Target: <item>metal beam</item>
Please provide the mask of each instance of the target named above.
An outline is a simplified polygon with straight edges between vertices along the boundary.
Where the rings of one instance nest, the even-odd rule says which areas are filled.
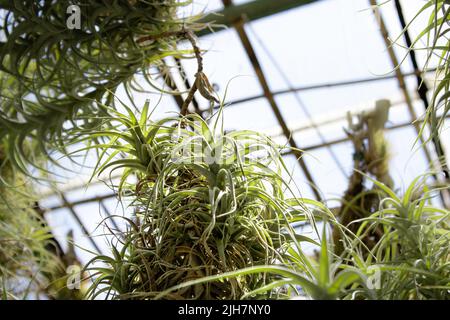
[[[288,89],[292,90],[295,88],[293,83],[286,74],[281,65],[271,52],[267,47],[264,42],[258,35],[250,26],[252,25],[248,26],[249,30],[253,34],[253,38],[257,41],[274,67],[278,72],[280,76],[288,87]],[[319,127],[316,123],[310,111],[310,108],[308,108],[298,92],[296,94],[292,95],[310,123],[311,126],[314,130],[322,143],[326,143],[326,139]],[[348,174],[344,167],[332,148],[326,147],[327,151],[338,167],[344,177],[348,178]]]
[[[66,198],[62,198],[63,202],[59,205],[57,205],[47,208],[48,211],[52,211],[64,208],[74,207],[80,205],[89,203],[94,202],[98,202],[109,199],[113,197],[117,197],[117,193],[109,193],[101,196],[97,196],[89,198],[85,198],[81,200],[70,202],[68,202]],[[79,220],[78,218],[74,216],[75,220]],[[73,215],[73,212],[70,213]]]
[[[167,65],[163,59],[162,65],[159,69],[159,71],[163,76],[166,85],[174,92],[178,92],[178,94],[172,94],[173,98],[180,109],[181,110],[184,103],[184,100],[181,94],[183,90],[179,88],[176,82],[174,76],[173,78],[171,67]],[[176,69],[181,77],[186,88],[191,88],[191,85],[181,62],[179,58],[174,58],[176,66]],[[200,111],[199,103],[194,95],[192,102],[192,104],[196,113],[201,114],[201,109]]]
[[[315,85],[303,86],[286,89],[274,91],[272,93],[274,96],[305,91],[309,91],[328,88],[336,88],[346,86],[357,85],[367,83],[378,82],[388,80],[396,79],[398,75],[391,75],[385,76],[363,78],[353,80],[334,82],[318,84]],[[265,97],[265,94],[259,94],[257,95],[249,96],[247,97],[230,101],[223,106],[227,108],[238,104],[253,101]],[[403,77],[417,76],[417,72],[411,72],[409,73],[405,73]],[[221,106],[218,105],[214,106],[214,110],[218,110]],[[436,69],[431,69],[426,72],[432,72],[436,71]],[[201,113],[209,112],[209,110],[202,110]]]
[[[320,143],[321,144],[316,144],[305,147],[302,148],[303,151],[308,152],[328,146],[332,146],[337,145],[351,140],[347,137],[343,137],[341,138],[329,141],[328,142],[324,144]],[[409,127],[411,126],[411,124],[408,120],[408,122],[401,123],[396,125],[393,125],[386,127],[385,131],[392,131],[398,129]],[[293,152],[289,150],[281,153],[284,156],[293,154]],[[450,120],[450,115],[449,115],[445,117],[447,118],[446,119]],[[423,120],[421,120],[420,123],[423,123]]]
[[[94,240],[89,233],[89,232],[79,217],[74,208],[74,204],[69,202],[62,192],[60,195],[63,204],[62,206],[63,208],[67,208],[72,216],[75,220],[79,226],[82,232],[87,238],[99,254],[103,254],[100,248]]]
[[[315,125],[322,128],[328,125],[335,125],[339,123],[347,120],[347,111],[351,112],[353,114],[357,114],[366,111],[371,110],[366,106],[364,107],[355,107],[351,109],[347,110],[342,110],[337,112],[330,115],[332,116],[324,115],[315,119]],[[301,122],[291,125],[291,132],[296,133],[308,130],[314,129],[314,125],[309,121],[301,121]],[[391,102],[390,110],[397,108],[404,104],[404,100],[398,100]],[[274,130],[268,134],[272,139],[276,139],[284,135],[278,130],[273,134]]]
[[[174,59],[176,63],[177,67],[181,77],[183,80],[184,85],[186,88],[190,88],[193,86],[192,85],[189,80],[186,72],[183,66],[182,62],[179,58],[175,57]],[[194,96],[192,100],[192,104],[194,107],[195,112],[201,115],[201,111],[199,105],[199,104],[195,96]]]
[[[386,24],[379,8],[377,0],[369,0],[369,2],[372,7],[376,20],[378,24],[381,35],[387,50],[388,55],[392,64],[395,69],[395,73],[398,83],[400,89],[403,95],[410,114],[411,120],[416,132],[420,136],[420,140],[423,145],[422,149],[429,163],[431,164],[433,163],[433,159],[430,152],[427,147],[423,138],[420,134],[421,130],[420,125],[416,121],[418,117],[415,111],[410,94],[406,85],[405,77],[401,70],[399,61],[392,45]]]
[[[100,200],[99,203],[100,207],[102,208],[104,212],[108,217],[108,218],[111,222],[116,231],[120,231],[120,229],[113,216],[109,211],[104,202],[104,201]]]
[[[176,92],[181,92],[177,86],[175,81],[171,74],[171,72],[168,67],[164,60],[162,62],[162,66],[159,67],[159,71],[163,77],[165,83],[172,91]],[[182,97],[181,94],[172,94],[172,96],[174,99],[180,110],[181,110],[184,101]]]
[[[200,19],[199,23],[209,24],[213,26],[215,25],[225,27],[233,26],[234,23],[240,19],[242,15],[245,15],[247,21],[251,21],[259,19],[279,13],[295,8],[320,1],[321,0],[255,0],[250,2],[238,5],[234,5],[226,6],[223,10],[206,15],[204,18]],[[196,33],[199,36],[203,36],[212,33],[211,28],[206,28]],[[217,32],[224,29],[219,27],[213,32]]]

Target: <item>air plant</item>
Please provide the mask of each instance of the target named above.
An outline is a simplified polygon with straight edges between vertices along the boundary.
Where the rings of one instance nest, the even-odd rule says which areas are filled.
[[[34,209],[34,200],[28,191],[29,183],[22,174],[15,172],[5,157],[6,148],[0,146],[0,171],[1,175],[0,186],[0,289],[3,299],[25,298],[31,292],[36,292],[44,286],[42,277],[43,273],[51,273],[57,266],[57,261],[46,247],[51,245],[50,240],[51,233],[47,227],[43,226],[42,219]]]
[[[0,28],[0,139],[2,143],[2,169],[0,173],[2,196],[0,200],[2,228],[17,239],[9,243],[22,242],[24,256],[17,255],[13,246],[6,247],[4,253],[5,271],[10,269],[12,277],[17,270],[11,266],[16,255],[24,258],[18,265],[29,271],[31,267],[37,274],[44,275],[48,295],[58,296],[65,290],[64,284],[66,261],[59,261],[56,269],[45,263],[44,256],[56,254],[48,246],[52,239],[49,230],[42,227],[43,218],[35,212],[35,198],[28,194],[25,182],[30,166],[38,167],[40,172],[45,171],[45,165],[41,166],[43,156],[57,164],[50,155],[55,149],[66,154],[65,148],[71,141],[70,133],[72,128],[82,128],[86,130],[95,126],[97,116],[104,114],[100,101],[110,101],[114,91],[121,85],[125,87],[127,94],[143,88],[134,80],[139,73],[152,86],[151,66],[157,65],[166,56],[180,56],[187,52],[176,49],[176,42],[184,36],[187,26],[195,30],[194,22],[178,18],[177,9],[181,6],[188,5],[190,1],[145,1],[141,0],[101,1],[0,1],[0,11],[3,19]],[[80,28],[72,30],[67,25],[67,10],[71,5],[80,8]],[[35,239],[33,233],[44,238]]]
[[[114,120],[120,124],[115,130],[100,130],[93,133],[107,140],[102,144],[86,148],[100,148],[103,152],[96,172],[100,173],[109,170],[123,169],[123,177],[118,188],[117,194],[131,198],[134,215],[128,222],[129,228],[125,233],[116,235],[120,243],[112,247],[113,257],[98,256],[86,268],[93,273],[93,282],[89,297],[95,298],[102,294],[115,299],[153,299],[172,286],[191,280],[216,275],[250,266],[271,264],[281,257],[285,249],[285,239],[290,222],[308,220],[308,214],[301,202],[287,199],[287,182],[282,179],[281,173],[285,168],[276,145],[267,137],[252,131],[239,131],[224,133],[218,117],[214,124],[209,124],[196,114],[169,117],[156,122],[149,121],[147,103],[139,120],[134,116],[132,110],[124,106],[129,112],[124,115],[112,110]],[[172,292],[164,297],[168,299],[236,299],[268,282],[271,276],[261,273],[244,275],[233,279],[208,282]],[[133,175],[137,178],[137,182],[130,183],[128,178]],[[126,154],[125,158],[114,159],[119,153]]]
[[[344,296],[356,288],[363,286],[367,281],[366,275],[354,266],[345,265],[344,260],[333,254],[332,247],[327,237],[327,219],[333,219],[331,212],[318,203],[316,203],[319,215],[325,218],[320,244],[308,238],[306,240],[316,246],[320,252],[318,259],[304,253],[301,243],[306,238],[296,235],[292,231],[286,241],[287,249],[282,256],[282,259],[275,264],[248,267],[238,270],[181,283],[159,294],[156,298],[163,298],[173,292],[187,287],[218,280],[238,278],[248,274],[252,275],[264,273],[270,275],[270,280],[264,285],[257,287],[240,298],[257,298],[264,294],[269,297],[280,299],[304,299],[333,300]],[[332,223],[338,223],[334,219]]]
[[[337,218],[320,202],[292,197],[291,182],[281,178],[286,168],[277,145],[268,137],[252,131],[223,132],[222,109],[207,121],[186,110],[197,91],[213,105],[219,102],[203,70],[202,57],[191,31],[197,27],[176,17],[177,8],[190,2],[130,0],[110,1],[0,1],[0,9],[4,17],[0,38],[0,85],[0,287],[2,299],[14,298],[44,289],[48,298],[78,298],[80,294],[67,290],[65,268],[75,260],[65,260],[55,252],[55,242],[28,190],[27,174],[29,165],[39,166],[41,155],[49,156],[49,144],[70,156],[64,149],[69,145],[86,142],[80,152],[96,151],[99,156],[93,175],[121,170],[122,176],[115,191],[120,200],[130,200],[133,215],[125,218],[128,227],[124,232],[110,230],[115,237],[110,256],[98,255],[85,266],[93,281],[87,293],[87,298],[140,299],[272,299],[277,298],[348,299],[450,299],[449,211],[431,205],[432,191],[426,187],[426,177],[417,178],[400,198],[394,191],[387,164],[387,150],[383,132],[389,106],[382,102],[374,113],[360,116],[361,122],[349,133],[355,145],[355,170]],[[139,116],[126,104],[116,105],[115,91],[122,84],[133,104],[131,91],[142,89],[134,79],[139,73],[153,86],[150,68],[168,55],[180,56],[186,52],[177,50],[176,40],[187,39],[192,45],[198,67],[195,79],[179,114],[153,122],[147,101]],[[440,53],[439,77],[427,119],[434,135],[438,134],[449,108],[448,79],[448,1],[429,0],[418,14],[433,9],[429,24],[414,43],[426,37],[431,56]],[[317,219],[325,222],[319,243],[295,230],[293,223],[309,223],[315,232]],[[81,10],[81,30],[69,30],[66,25],[66,8],[77,4]],[[319,250],[316,257],[305,252],[301,242],[309,242]],[[327,227],[331,223],[334,237],[329,237]],[[368,180],[375,186],[369,190],[364,185]],[[442,107],[444,117],[438,116]]]
[[[65,272],[68,266],[80,265],[75,255],[68,250],[64,252],[59,243],[54,237],[45,219],[43,210],[39,207],[36,196],[33,192],[34,187],[33,180],[15,168],[9,160],[10,151],[8,150],[9,144],[4,142],[0,147],[0,295],[1,299],[20,299],[45,297],[47,299],[83,299],[83,290],[73,290],[67,287],[68,274]],[[32,149],[34,145],[30,145],[27,149]]]
[[[432,196],[440,190],[430,190],[426,183],[430,175],[424,175],[416,178],[407,189],[402,197],[397,196],[395,192],[380,182],[373,180],[380,190],[380,209],[367,218],[359,220],[361,225],[356,235],[359,239],[377,228],[381,228],[383,235],[376,245],[370,249],[366,259],[356,258],[354,253],[366,251],[359,246],[355,247],[349,245],[347,252],[353,256],[353,260],[358,268],[365,270],[370,266],[371,270],[377,270],[377,286],[372,290],[376,295],[376,299],[441,299],[448,300],[450,296],[450,249],[449,245],[450,237],[450,211],[436,207],[432,205]],[[355,294],[367,298],[367,292]]]
[[[153,86],[151,66],[157,65],[166,56],[181,56],[185,51],[176,50],[176,41],[183,38],[185,27],[196,28],[194,22],[178,19],[177,9],[191,1],[166,0],[162,1],[127,0],[115,1],[23,0],[19,1],[0,1],[0,11],[3,17],[3,23],[1,27],[0,58],[1,63],[0,74],[1,83],[0,100],[0,137],[7,137],[14,146],[15,157],[11,158],[12,164],[25,172],[22,146],[25,139],[34,138],[38,143],[38,151],[47,156],[50,148],[46,144],[63,151],[68,138],[66,129],[73,127],[89,128],[95,125],[97,117],[105,113],[98,101],[113,101],[111,93],[120,85],[124,85],[128,94],[134,90],[144,90],[135,80],[135,75],[140,74]],[[81,29],[69,29],[66,24],[68,17],[67,10],[71,6],[79,6]],[[29,158],[28,164],[34,164]]]

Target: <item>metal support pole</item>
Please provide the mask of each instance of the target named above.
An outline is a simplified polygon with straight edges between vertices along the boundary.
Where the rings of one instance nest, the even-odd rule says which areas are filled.
[[[211,13],[200,19],[199,23],[204,24],[212,24],[220,26],[229,27],[233,25],[241,16],[244,12],[248,21],[252,21],[286,11],[295,8],[317,2],[320,0],[255,0],[249,2],[237,5],[225,5],[224,9],[217,12]],[[199,36],[203,36],[213,32],[210,28],[206,28],[196,33]],[[213,31],[216,32],[223,30],[222,28]]]

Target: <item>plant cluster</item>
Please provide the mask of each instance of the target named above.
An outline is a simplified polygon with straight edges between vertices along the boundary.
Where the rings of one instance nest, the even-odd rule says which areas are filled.
[[[160,63],[162,58],[171,55],[180,55],[184,52],[176,49],[176,42],[182,37],[185,24],[195,29],[193,23],[178,18],[176,9],[190,3],[173,0],[165,1],[124,0],[120,1],[29,1],[2,1],[0,7],[2,22],[0,29],[0,186],[1,258],[0,262],[2,293],[7,298],[19,291],[12,290],[20,281],[26,288],[23,294],[39,291],[44,288],[46,297],[59,298],[78,298],[78,293],[66,289],[66,267],[77,261],[65,254],[50,233],[35,197],[30,191],[34,188],[33,182],[29,181],[30,167],[35,167],[46,174],[46,158],[58,164],[50,155],[55,150],[66,153],[65,149],[70,143],[72,129],[93,127],[97,122],[97,116],[104,114],[101,101],[111,101],[112,93],[121,85],[125,87],[127,93],[143,89],[135,80],[138,75],[151,84],[152,79],[151,67]],[[81,27],[73,30],[67,27],[68,6],[79,6]]]
[[[0,145],[0,171],[1,175],[0,186],[0,286],[3,297],[8,299],[13,297],[20,298],[27,296],[28,292],[34,292],[39,291],[48,285],[48,279],[43,275],[50,275],[59,268],[57,259],[47,248],[52,245],[50,230],[43,223],[43,219],[34,208],[35,200],[28,190],[30,182],[23,174],[15,172],[4,156],[6,151],[3,145]]]
[[[251,131],[222,132],[218,121],[211,126],[195,113],[184,117],[169,117],[157,122],[149,122],[147,116],[148,103],[144,108],[140,119],[136,118],[130,110],[127,116],[116,113],[115,119],[122,125],[113,130],[95,132],[109,142],[92,147],[101,149],[106,160],[99,166],[98,171],[124,169],[123,178],[119,187],[119,193],[131,197],[135,217],[129,221],[130,228],[127,232],[118,235],[120,249],[113,248],[113,257],[97,257],[88,269],[95,272],[95,282],[91,289],[93,297],[106,292],[119,299],[145,299],[154,298],[169,288],[184,282],[224,273],[249,266],[273,264],[281,257],[290,222],[306,220],[306,214],[300,203],[286,198],[286,184],[280,175],[285,166],[278,152],[278,147],[267,137]],[[243,276],[239,278],[200,284],[170,293],[166,298],[175,299],[236,299],[248,292],[268,283],[270,277],[263,273]],[[113,149],[128,155],[124,158],[114,159],[117,152],[108,155]],[[137,183],[128,183],[127,178],[133,174],[137,179]]]
[[[52,148],[64,149],[69,127],[90,127],[96,123],[96,117],[105,112],[98,102],[111,101],[111,94],[121,85],[125,86],[127,92],[143,88],[135,79],[136,75],[152,84],[151,66],[157,64],[166,56],[183,54],[176,47],[176,41],[181,38],[179,33],[188,21],[177,18],[177,9],[189,3],[175,0],[153,1],[136,0],[108,1],[31,0],[11,1],[0,1],[0,11],[3,17],[3,22],[0,28],[0,102],[0,138],[7,136],[17,155],[10,161],[26,172],[23,156],[23,143],[30,137],[36,139],[41,153],[47,154],[46,143],[51,142]],[[69,29],[66,24],[68,19],[67,8],[72,5],[80,7],[81,29]]]

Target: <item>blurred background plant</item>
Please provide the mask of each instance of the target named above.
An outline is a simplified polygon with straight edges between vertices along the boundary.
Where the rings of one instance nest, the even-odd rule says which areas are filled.
[[[354,221],[368,216],[379,209],[381,199],[377,191],[378,187],[369,182],[366,176],[370,176],[389,187],[394,187],[392,178],[389,173],[389,147],[385,137],[385,125],[388,120],[389,110],[391,105],[390,101],[385,100],[381,100],[376,103],[375,109],[369,111],[365,111],[356,115],[348,114],[348,129],[345,130],[352,142],[354,150],[353,155],[353,171],[350,176],[349,180],[349,184],[342,198],[342,205],[336,213],[339,223],[355,232],[360,226]],[[343,242],[341,228],[334,228],[333,233],[333,239],[335,246],[335,252],[340,255],[344,249],[345,244]],[[366,234],[365,238],[361,238],[370,248],[377,243],[382,234],[381,229],[373,229],[370,234]]]
[[[48,156],[50,146],[64,152],[68,140],[69,128],[92,127],[104,112],[101,102],[107,101],[113,107],[112,93],[122,84],[129,95],[132,90],[140,91],[145,82],[153,85],[154,77],[151,66],[161,65],[161,59],[167,56],[180,56],[187,51],[176,50],[176,42],[181,38],[179,32],[188,26],[195,29],[195,24],[177,17],[177,8],[188,5],[190,1],[103,1],[5,1],[0,2],[3,19],[0,35],[1,87],[0,137],[7,137],[15,156],[9,160],[24,172],[28,172],[26,165],[34,164],[33,160],[22,159],[25,153],[21,149],[27,139],[34,138],[37,142],[37,152]],[[81,24],[79,29],[69,29],[67,23],[69,6],[79,6]],[[140,81],[135,81],[138,74]]]
[[[432,205],[431,199],[436,196],[437,190],[430,189],[427,185],[428,174],[415,179],[401,197],[385,185],[376,181],[372,181],[379,187],[381,200],[379,210],[367,218],[360,219],[361,225],[356,235],[360,239],[377,228],[381,228],[383,236],[369,251],[365,260],[357,259],[351,252],[365,252],[364,248],[349,246],[346,252],[358,268],[365,270],[369,268],[379,271],[378,287],[374,290],[377,299],[441,299],[446,300],[450,298],[450,249],[449,245],[450,229],[450,211]],[[369,297],[364,293],[363,298]]]
[[[2,299],[22,299],[32,297],[36,299],[81,299],[85,292],[81,290],[69,290],[66,286],[67,275],[66,270],[68,266],[80,265],[72,249],[64,252],[54,237],[44,217],[44,213],[37,203],[38,198],[33,192],[33,183],[28,176],[15,170],[5,155],[8,153],[7,144],[0,144],[0,286],[2,294]],[[31,143],[27,149],[32,147]]]

